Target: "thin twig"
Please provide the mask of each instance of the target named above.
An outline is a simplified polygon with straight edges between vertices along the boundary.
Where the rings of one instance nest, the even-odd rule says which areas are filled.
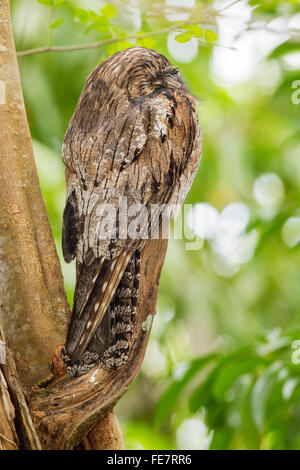
[[[111,44],[123,41],[127,41],[134,40],[143,39],[148,37],[162,35],[174,31],[181,28],[185,26],[196,25],[200,23],[205,24],[205,23],[209,24],[211,19],[218,16],[222,12],[229,8],[242,0],[236,0],[223,7],[219,10],[211,14],[210,17],[194,20],[184,21],[162,29],[138,35],[133,35],[125,37],[116,37],[96,42],[85,44],[70,45],[60,46],[52,46],[49,44],[46,46],[41,47],[17,52],[17,56],[20,57],[48,52],[63,52],[78,51],[90,49],[99,48]]]
[[[261,30],[273,33],[275,34],[286,35],[293,37],[297,37],[300,36],[300,30],[295,28],[284,30],[286,31],[274,29],[267,26],[258,26],[249,24],[247,28],[248,32],[249,30],[254,31],[259,31]]]
[[[234,0],[234,1],[225,6],[220,9],[219,9],[217,13],[219,14],[224,11],[230,8],[235,5],[235,4],[240,3],[241,0]]]
[[[86,44],[70,45],[62,46],[46,46],[38,48],[21,51],[17,52],[17,56],[20,57],[47,52],[66,52],[83,50],[97,48],[122,41],[127,41],[141,39],[146,38],[152,36],[156,36],[168,33],[185,26],[193,25],[205,22],[205,20],[192,20],[180,23],[158,30],[138,35],[133,35],[125,37],[117,37],[104,40],[97,42],[90,43]]]
[[[49,45],[41,47],[17,52],[17,56],[20,57],[48,52],[64,52],[79,51],[98,48],[123,41],[133,41],[150,37],[162,35],[174,31],[176,31],[185,26],[196,25],[201,23],[204,24],[210,24],[212,20],[218,16],[224,16],[223,12],[235,5],[241,2],[241,0],[234,0],[228,4],[213,13],[202,19],[184,21],[159,30],[147,32],[143,34],[127,36],[127,37],[119,36],[96,42],[84,44],[67,45],[59,46],[53,46]],[[218,47],[222,47],[229,49],[236,50],[236,47],[225,46],[221,44],[214,42],[213,45]],[[300,32],[297,30],[291,30],[285,33],[297,36]],[[261,29],[248,24],[248,30],[252,29],[254,30]],[[204,45],[212,45],[199,40],[199,44]],[[279,31],[273,30],[265,28],[266,29],[273,32],[282,33]]]

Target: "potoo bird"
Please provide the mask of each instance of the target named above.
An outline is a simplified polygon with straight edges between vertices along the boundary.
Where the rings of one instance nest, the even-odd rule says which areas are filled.
[[[73,310],[66,341],[62,354],[69,374],[76,376],[86,373],[97,363],[102,367],[119,368],[126,362],[129,353],[138,295],[140,254],[150,233],[149,224],[151,207],[156,209],[164,205],[180,208],[188,192],[198,167],[201,151],[201,139],[195,100],[188,92],[177,69],[163,56],[152,50],[135,47],[117,53],[104,61],[88,77],[65,136],[63,148],[63,158],[66,168],[67,198],[63,218],[63,253],[66,263],[76,258],[77,281],[75,289]],[[120,222],[120,201],[125,202],[130,214],[130,207],[143,208],[145,216],[140,218],[136,237],[131,235]],[[159,227],[161,219],[151,215],[151,232]],[[133,219],[134,210],[126,221]]]

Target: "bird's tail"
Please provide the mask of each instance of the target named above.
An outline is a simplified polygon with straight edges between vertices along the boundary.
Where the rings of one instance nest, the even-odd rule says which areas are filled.
[[[102,325],[103,329],[102,335],[103,339],[103,351],[108,347],[111,337],[109,307],[118,286],[132,255],[131,251],[124,251],[114,260],[97,259],[90,267],[83,266],[79,269],[74,298],[76,299],[73,309],[72,317],[65,347],[66,352],[71,362],[75,362],[79,360],[85,351],[100,324]]]

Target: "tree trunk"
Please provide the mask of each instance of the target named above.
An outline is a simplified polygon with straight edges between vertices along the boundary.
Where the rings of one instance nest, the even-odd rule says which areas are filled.
[[[30,449],[72,449],[76,447],[83,449],[124,449],[121,431],[113,411],[114,406],[137,375],[142,363],[156,309],[159,280],[167,246],[167,240],[150,240],[142,252],[139,297],[131,351],[126,365],[118,371],[95,369],[84,376],[75,379],[65,375],[58,352],[58,346],[64,343],[69,312],[65,294],[60,266],[39,185],[23,99],[19,73],[9,14],[9,0],[1,0],[0,5],[0,227],[0,313],[1,339],[6,343],[7,362],[0,366],[0,448],[9,449],[25,448]],[[51,376],[49,366],[53,359],[54,376]]]
[[[1,91],[0,106],[0,251],[0,319],[7,344],[13,352],[19,375],[24,385],[31,386],[49,377],[49,367],[55,348],[64,341],[69,310],[64,291],[61,270],[40,189],[35,164],[32,145],[24,104],[9,14],[9,0],[1,0],[0,5],[0,87]]]
[[[124,450],[124,444],[121,430],[118,422],[114,412],[112,411],[107,414],[107,416],[98,423],[82,441],[75,449],[82,450],[97,450],[101,449],[110,450]]]
[[[9,393],[7,384],[4,376],[2,370],[0,370],[0,450],[15,450],[19,449],[19,443],[14,423],[15,415],[14,407],[11,401]]]

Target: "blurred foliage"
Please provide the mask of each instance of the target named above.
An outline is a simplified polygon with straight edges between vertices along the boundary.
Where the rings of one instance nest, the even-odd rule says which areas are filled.
[[[210,449],[262,449],[266,450],[287,449],[299,449],[300,442],[299,421],[300,406],[299,350],[299,331],[284,337],[280,335],[280,330],[274,329],[267,337],[223,354],[205,356],[176,365],[170,376],[170,384],[160,398],[155,411],[155,424],[168,423],[174,412],[178,422],[188,414],[194,414],[201,411],[209,428],[214,430],[212,441],[210,445]],[[181,403],[181,395],[186,392],[187,402]],[[180,375],[175,375],[179,365],[184,372]],[[295,349],[291,354],[291,343]],[[194,381],[195,376],[202,379]]]
[[[155,320],[150,343],[141,373],[117,408],[128,448],[163,449],[180,448],[247,449],[300,449],[299,366],[300,272],[300,206],[300,133],[299,106],[292,102],[292,84],[299,80],[300,4],[298,0],[241,1],[221,11],[231,1],[117,0],[108,2],[95,0],[62,1],[48,0],[12,0],[12,15],[17,51],[50,45],[73,45],[119,39],[102,47],[80,51],[49,53],[20,57],[19,62],[26,106],[42,189],[63,271],[68,298],[71,304],[74,285],[75,267],[64,263],[61,256],[61,222],[65,196],[64,173],[60,155],[63,136],[87,76],[96,65],[116,51],[135,44],[156,49],[178,66],[191,92],[196,96],[203,135],[203,158],[195,182],[186,202],[194,206],[199,218],[201,213],[206,223],[203,250],[186,250],[186,240],[171,240],[161,280],[158,314]],[[169,27],[170,33],[145,36]]]

